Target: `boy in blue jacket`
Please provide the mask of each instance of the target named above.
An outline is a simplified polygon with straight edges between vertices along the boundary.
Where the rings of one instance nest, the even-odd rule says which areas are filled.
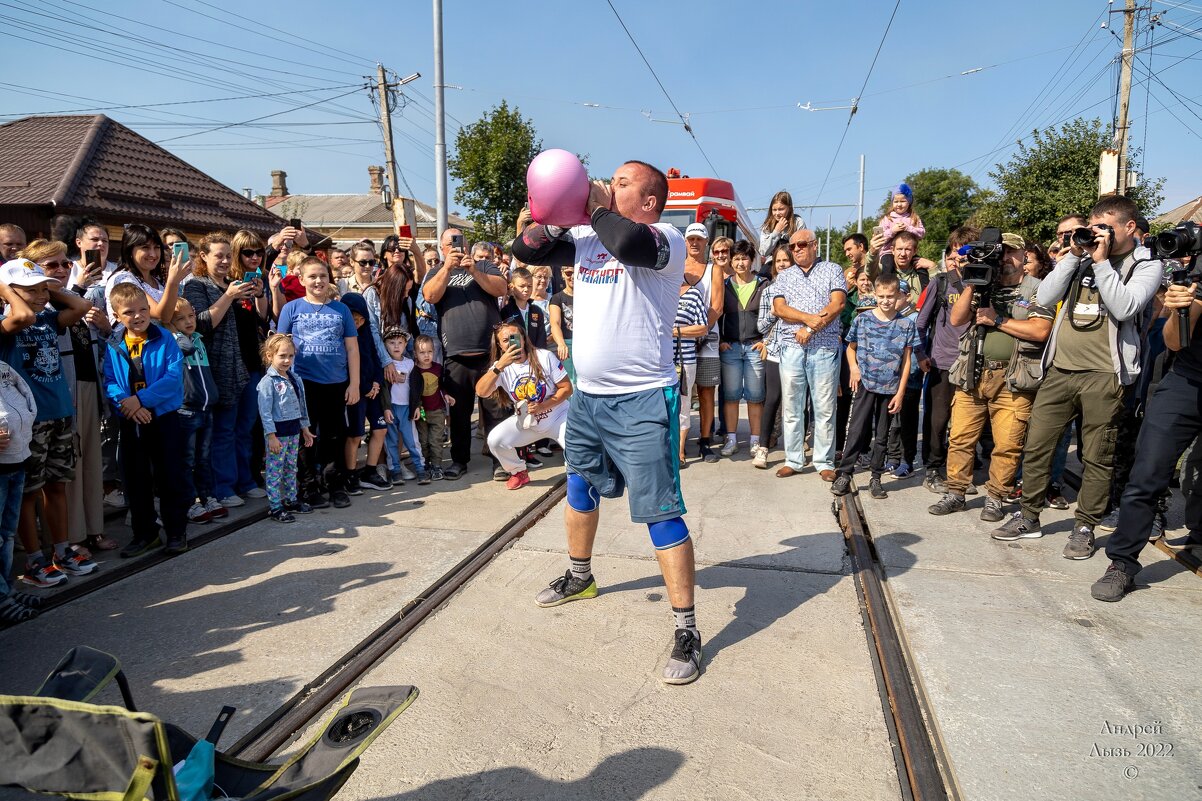
[[[115,284],[108,295],[117,323],[108,342],[108,356],[104,363],[106,395],[120,418],[120,466],[134,534],[132,543],[120,552],[124,558],[140,555],[161,546],[154,505],[156,480],[162,493],[159,512],[166,532],[166,550],[172,554],[187,550],[186,533],[188,504],[183,469],[176,456],[184,451],[185,437],[178,413],[183,403],[183,356],[172,334],[151,322],[148,297],[135,283]]]

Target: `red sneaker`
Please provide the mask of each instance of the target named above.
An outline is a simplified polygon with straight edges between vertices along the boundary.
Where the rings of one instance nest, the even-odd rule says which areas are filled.
[[[516,490],[531,482],[528,471],[524,470],[511,475],[507,482],[507,488],[510,490]]]

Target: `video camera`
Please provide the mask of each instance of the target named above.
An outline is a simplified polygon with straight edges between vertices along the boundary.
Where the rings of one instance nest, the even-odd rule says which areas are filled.
[[[1174,228],[1163,232],[1155,236],[1149,236],[1145,238],[1144,243],[1151,251],[1153,258],[1160,259],[1181,259],[1186,256],[1202,254],[1202,227],[1193,222],[1187,221],[1180,224]]]
[[[992,285],[997,272],[1001,271],[1003,250],[1001,229],[996,228],[984,228],[980,240],[968,243],[959,250],[960,254],[966,258],[967,262],[961,269],[963,284],[988,288]]]

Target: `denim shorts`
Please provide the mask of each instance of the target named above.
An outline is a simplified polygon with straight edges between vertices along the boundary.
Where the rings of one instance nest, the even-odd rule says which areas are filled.
[[[573,394],[569,409],[565,442],[565,454],[568,471],[579,475],[604,498],[618,498],[628,489],[631,519],[635,522],[650,523],[673,519],[686,513],[680,486],[678,457],[680,445],[678,423],[680,399],[678,388],[674,386],[617,395],[593,395],[578,391]]]
[[[752,347],[752,343],[732,343],[720,355],[722,379],[722,401],[727,402],[745,401],[749,403],[764,403],[766,394],[766,382],[763,361],[758,350]]]

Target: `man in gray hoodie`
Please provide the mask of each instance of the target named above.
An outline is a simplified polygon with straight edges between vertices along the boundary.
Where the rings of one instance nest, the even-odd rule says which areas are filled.
[[[1107,196],[1095,203],[1088,220],[1095,239],[1087,248],[1074,243],[1039,287],[1038,304],[1051,308],[1063,301],[1055,321],[1043,361],[1045,376],[1032,409],[1024,452],[1022,509],[992,534],[994,539],[1005,541],[1042,536],[1039,519],[1045,503],[1053,454],[1066,424],[1080,413],[1083,469],[1074,529],[1064,550],[1065,559],[1087,559],[1094,551],[1094,529],[1106,511],[1119,421],[1123,411],[1124,395],[1139,377],[1142,311],[1162,284],[1163,268],[1137,240],[1138,208],[1125,196]]]

